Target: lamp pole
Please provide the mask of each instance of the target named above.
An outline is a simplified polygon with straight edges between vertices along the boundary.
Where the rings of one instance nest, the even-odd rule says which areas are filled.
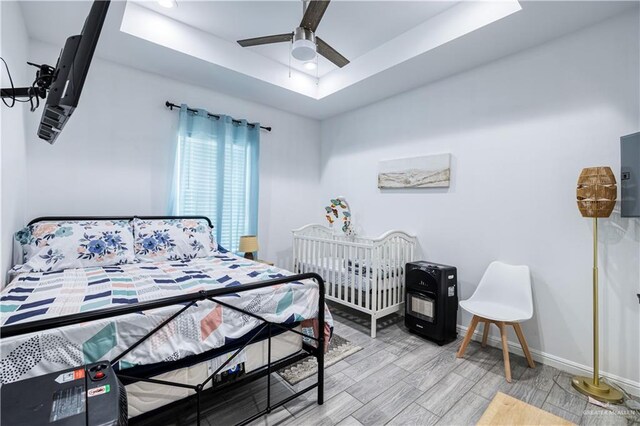
[[[596,387],[599,386],[599,319],[598,278],[598,218],[594,216],[593,221],[593,299],[593,361],[594,365],[593,378],[593,382]]]
[[[592,277],[593,293],[592,297],[593,305],[593,377],[577,376],[572,379],[572,386],[581,393],[603,402],[621,403],[623,399],[623,393],[606,383],[600,381],[599,372],[599,323],[598,252],[598,218],[605,218],[610,216],[614,208],[617,195],[617,187],[615,177],[609,167],[593,167],[583,169],[578,180],[577,191],[577,203],[583,217],[593,218],[593,260]]]

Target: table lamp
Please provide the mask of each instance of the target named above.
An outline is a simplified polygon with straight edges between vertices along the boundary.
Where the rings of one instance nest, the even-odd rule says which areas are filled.
[[[259,248],[257,236],[253,235],[240,236],[239,248],[239,252],[245,252],[244,257],[251,260],[254,260],[254,252],[257,252]]]
[[[586,396],[590,396],[599,401],[617,403],[622,402],[623,394],[618,390],[605,383],[600,383],[599,370],[598,280],[598,218],[606,218],[610,216],[614,208],[617,195],[616,179],[610,167],[592,167],[583,169],[579,177],[577,187],[577,205],[583,217],[593,218],[593,361],[594,365],[593,377],[576,376],[572,380],[573,387]]]

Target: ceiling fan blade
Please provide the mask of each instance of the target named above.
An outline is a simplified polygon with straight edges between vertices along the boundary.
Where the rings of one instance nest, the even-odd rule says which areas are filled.
[[[348,64],[351,62],[320,38],[316,36],[317,50],[318,53],[336,65],[341,68]]]
[[[306,9],[300,25],[302,27],[315,32],[329,4],[329,0],[310,0]]]
[[[287,42],[292,40],[293,33],[285,33],[287,34],[282,34],[266,36],[247,39],[242,40],[238,40],[237,43],[243,47],[247,47],[274,43]]]

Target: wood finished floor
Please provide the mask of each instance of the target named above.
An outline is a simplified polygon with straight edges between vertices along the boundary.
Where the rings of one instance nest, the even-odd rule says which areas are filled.
[[[470,344],[464,359],[456,359],[455,354],[461,339],[442,347],[410,333],[404,328],[401,317],[393,316],[379,322],[377,339],[370,339],[368,320],[333,306],[336,333],[364,348],[326,369],[325,405],[317,405],[315,391],[296,399],[257,421],[252,425],[337,425],[341,426],[364,425],[474,425],[481,416],[495,394],[500,391],[578,424],[591,425],[617,425],[638,424],[622,416],[587,403],[587,399],[572,388],[569,375],[554,368],[537,364],[535,369],[529,369],[523,357],[511,353],[512,383],[505,382],[501,351],[491,347],[483,348],[475,341]],[[204,401],[202,426],[222,426],[231,425],[266,407],[266,378],[236,390],[217,401]],[[315,376],[298,384],[293,388],[274,373],[272,377],[272,401],[277,401],[315,382]],[[163,417],[167,425],[195,425],[195,419],[190,410],[183,409],[178,412],[168,412]]]

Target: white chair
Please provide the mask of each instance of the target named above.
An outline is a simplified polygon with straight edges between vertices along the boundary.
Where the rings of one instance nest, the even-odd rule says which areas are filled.
[[[495,261],[488,266],[475,292],[469,299],[460,302],[460,307],[474,315],[457,355],[458,359],[463,356],[479,322],[484,322],[482,346],[486,346],[490,323],[494,323],[500,329],[506,377],[507,382],[511,382],[511,373],[507,340],[507,325],[512,325],[519,340],[530,368],[535,367],[523,333],[519,323],[530,319],[533,315],[533,307],[530,274],[528,266],[515,266]]]

